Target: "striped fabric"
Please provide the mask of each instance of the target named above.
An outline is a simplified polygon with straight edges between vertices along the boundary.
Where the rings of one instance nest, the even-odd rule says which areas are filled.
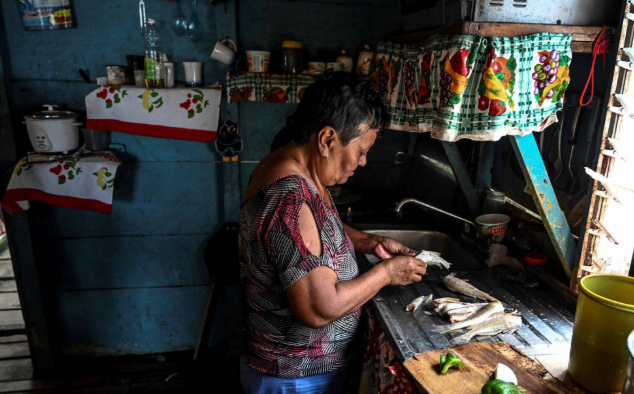
[[[541,33],[536,35],[508,38],[489,38],[467,35],[434,36],[419,44],[407,46],[389,43],[380,44],[370,70],[370,77],[375,88],[381,92],[392,118],[391,129],[431,133],[434,138],[450,141],[466,138],[474,140],[495,141],[505,135],[524,135],[543,130],[556,120],[555,112],[563,107],[563,95],[570,81],[569,68],[572,55],[570,48],[572,35]]]
[[[338,283],[358,277],[358,269],[354,254],[354,248],[344,229],[334,205],[330,206],[322,199],[311,184],[298,175],[287,175],[269,182],[255,195],[246,201],[241,208],[239,253],[244,306],[243,323],[243,356],[248,366],[261,373],[282,378],[294,378],[326,373],[346,365],[352,357],[354,347],[350,344],[357,336],[360,309],[316,330],[300,324],[293,316],[284,290],[315,268],[325,265],[337,273]],[[321,237],[322,256],[312,255],[303,242],[299,227],[299,214],[303,203],[307,203],[313,214]]]

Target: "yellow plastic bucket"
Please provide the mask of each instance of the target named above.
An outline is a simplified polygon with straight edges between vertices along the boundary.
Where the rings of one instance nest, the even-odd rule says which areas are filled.
[[[627,338],[629,334],[634,328],[634,278],[618,275],[598,274],[585,277],[580,282],[579,287],[580,291],[578,297],[568,370],[572,378],[583,387],[595,393],[612,392],[621,392],[626,378],[626,366],[628,357]]]

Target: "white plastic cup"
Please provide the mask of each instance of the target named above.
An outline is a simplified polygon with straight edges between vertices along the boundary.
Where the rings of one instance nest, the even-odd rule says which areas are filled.
[[[266,51],[247,51],[248,72],[252,72],[263,73],[268,73],[269,69],[270,56],[270,52]]]
[[[202,62],[183,62],[183,65],[185,73],[185,78],[186,86],[191,87],[199,87],[203,86],[202,73]]]

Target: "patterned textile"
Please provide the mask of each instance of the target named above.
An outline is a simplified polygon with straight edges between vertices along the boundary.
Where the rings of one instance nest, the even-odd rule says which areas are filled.
[[[284,290],[315,268],[325,265],[338,274],[337,283],[350,280],[358,276],[358,267],[355,259],[353,244],[345,232],[334,205],[330,206],[321,198],[312,185],[298,175],[288,175],[270,181],[259,192],[244,203],[241,209],[239,254],[244,306],[243,336],[244,340],[243,356],[248,366],[261,373],[282,378],[294,378],[326,373],[346,365],[354,354],[353,340],[357,337],[360,309],[321,328],[313,329],[299,323],[293,316]],[[304,244],[298,224],[299,214],[303,203],[307,203],[313,214],[321,237],[322,257],[311,254]]]
[[[208,142],[215,141],[218,124],[222,86],[218,85],[198,88],[180,87],[157,89],[125,85],[121,86],[101,86],[86,96],[87,129],[123,132],[131,134],[162,138]]]
[[[466,35],[434,36],[419,45],[408,46],[386,43],[379,44],[376,57],[370,68],[371,78],[375,88],[381,92],[392,118],[392,129],[419,132],[431,131],[433,138],[454,142],[462,138],[494,142],[505,135],[526,135],[534,131],[541,131],[557,120],[555,112],[563,107],[563,95],[570,81],[569,69],[572,53],[570,49],[572,35],[541,33],[535,35],[511,38],[488,38]]]
[[[311,84],[315,81],[315,77],[307,75],[289,74],[246,73],[242,71],[235,71],[227,76],[227,89],[229,102],[260,101],[272,103],[298,103],[301,99],[307,86]]]
[[[401,364],[396,360],[396,356],[385,335],[372,313],[371,307],[367,306],[365,310],[369,323],[367,327],[366,338],[366,348],[359,388],[359,394],[407,394],[416,392],[412,383],[408,378]]]
[[[89,210],[107,214],[111,214],[115,175],[120,162],[110,151],[90,151],[80,150],[73,155],[57,156],[41,154],[30,154],[17,163],[2,202],[2,207],[9,213],[23,212],[31,207],[29,201],[41,201],[50,205],[83,210]]]

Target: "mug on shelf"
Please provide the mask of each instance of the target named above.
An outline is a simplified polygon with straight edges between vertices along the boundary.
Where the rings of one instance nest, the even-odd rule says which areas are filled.
[[[215,60],[231,68],[235,66],[237,62],[238,58],[237,52],[237,45],[233,41],[229,39],[225,39],[217,42],[213,50],[211,56],[210,54],[211,59]]]

